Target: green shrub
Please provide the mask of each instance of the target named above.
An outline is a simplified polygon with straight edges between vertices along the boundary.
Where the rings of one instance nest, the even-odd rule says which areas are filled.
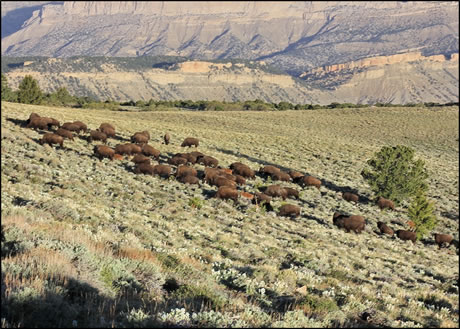
[[[373,158],[367,161],[367,165],[371,168],[364,168],[361,173],[363,177],[368,183],[375,194],[394,201],[398,205],[404,200],[415,195],[420,190],[426,191],[428,187],[426,180],[428,175],[424,167],[424,161],[420,160],[414,160],[415,151],[408,147],[402,145],[398,145],[393,147],[386,146],[376,153]]]
[[[408,211],[408,215],[411,220],[415,223],[415,231],[417,235],[417,239],[421,239],[434,229],[437,224],[437,217],[433,214],[434,208],[434,202],[428,201],[424,192],[425,191],[420,190],[413,199],[409,207]]]
[[[40,89],[37,80],[30,75],[26,75],[21,82],[19,86],[17,94],[18,98],[18,102],[28,104],[40,104],[43,97],[42,91]]]

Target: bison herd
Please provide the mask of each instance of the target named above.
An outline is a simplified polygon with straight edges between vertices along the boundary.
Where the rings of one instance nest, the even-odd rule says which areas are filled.
[[[99,141],[103,143],[94,145],[93,154],[100,160],[107,158],[111,160],[121,160],[125,157],[131,157],[130,161],[134,163],[133,173],[167,178],[174,176],[177,181],[186,184],[199,184],[204,182],[217,188],[215,197],[221,199],[230,199],[237,203],[240,197],[251,199],[253,203],[269,211],[273,210],[271,204],[272,198],[292,198],[299,199],[299,190],[279,184],[272,184],[253,194],[238,189],[246,184],[246,180],[251,180],[258,176],[271,181],[294,182],[303,188],[312,186],[320,190],[321,180],[315,177],[303,174],[294,170],[286,172],[273,165],[266,165],[255,171],[247,165],[240,162],[234,162],[227,168],[222,168],[216,158],[197,151],[176,154],[166,160],[167,164],[160,162],[161,151],[148,144],[150,137],[149,131],[135,132],[130,139],[130,143],[118,144],[114,147],[107,146],[108,138],[116,138],[116,130],[114,126],[108,123],[102,123],[96,130],[89,130],[86,124],[80,121],[68,122],[61,124],[54,118],[42,117],[35,113],[31,113],[26,123],[27,128],[55,131],[44,133],[39,143],[53,145],[58,144],[63,147],[64,139],[74,141],[74,134],[87,133],[86,139],[88,143]],[[347,232],[352,231],[359,234],[364,230],[366,223],[364,217],[357,215],[351,215],[335,212],[332,219],[333,225],[343,229]],[[394,231],[386,224],[380,221],[376,224],[382,235],[395,236],[402,240],[409,240],[415,243],[417,238],[415,232],[411,230],[400,230]],[[302,208],[293,204],[284,204],[279,208],[278,215],[294,218],[300,216]],[[441,249],[444,244],[450,245],[455,242],[450,234],[434,234],[435,242]],[[376,201],[377,206],[382,210],[386,209],[395,210],[393,201],[380,197]],[[189,147],[199,148],[199,139],[192,137],[186,137],[180,147]],[[348,202],[358,203],[360,198],[356,193],[344,192],[341,197]],[[163,137],[165,146],[170,143],[170,136],[167,132]],[[204,171],[194,169],[193,164],[200,164],[204,166]],[[159,163],[155,165],[150,164],[153,157]]]

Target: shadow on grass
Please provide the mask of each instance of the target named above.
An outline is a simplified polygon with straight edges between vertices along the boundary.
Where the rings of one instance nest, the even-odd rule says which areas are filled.
[[[26,127],[27,123],[28,120],[24,120],[11,118],[7,117],[6,120],[13,123],[13,124],[17,125],[21,127]]]

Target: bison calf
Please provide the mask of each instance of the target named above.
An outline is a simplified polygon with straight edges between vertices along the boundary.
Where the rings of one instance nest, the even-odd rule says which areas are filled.
[[[394,235],[394,231],[384,223],[379,221],[377,224],[377,226],[382,234],[386,234],[392,236]]]
[[[394,202],[388,199],[386,199],[380,196],[377,200],[377,204],[381,210],[388,208],[392,210],[395,210]]]
[[[347,201],[349,202],[353,202],[357,203],[359,200],[359,196],[356,194],[350,192],[346,192],[342,194],[342,198]]]

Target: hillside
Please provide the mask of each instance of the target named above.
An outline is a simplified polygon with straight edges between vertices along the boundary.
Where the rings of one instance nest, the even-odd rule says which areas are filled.
[[[453,234],[458,240],[459,108],[380,108],[269,112],[122,112],[45,107],[2,102],[1,117],[2,152],[2,326],[9,327],[171,327],[458,327],[458,289],[459,267],[458,248],[438,249],[431,236],[415,244],[379,234],[376,223],[382,220],[395,229],[407,228],[407,212],[404,204],[395,211],[380,211],[372,201],[374,197],[360,175],[366,160],[384,145],[404,144],[415,149],[417,157],[424,160],[430,175],[428,197],[436,202],[437,232]],[[235,202],[213,198],[216,188],[207,184],[184,185],[172,177],[168,179],[133,174],[130,159],[98,161],[83,135],[65,143],[63,148],[37,144],[43,133],[22,126],[32,112],[56,118],[61,122],[81,120],[94,130],[103,122],[115,124],[118,138],[109,140],[109,147],[124,142],[136,131],[148,130],[151,136],[150,144],[162,151],[160,162],[185,149],[179,145],[186,136],[200,138],[198,150],[216,158],[224,168],[238,160],[257,170],[262,165],[273,164],[284,170],[292,169],[320,178],[323,183],[319,191],[312,187],[301,188],[290,181],[281,184],[300,190],[300,199],[273,199],[274,211],[266,211],[241,197]],[[362,234],[348,233],[332,225],[332,214],[336,211],[363,215],[368,222]],[[284,202],[301,206],[301,216],[294,219],[279,217],[276,212]],[[239,189],[252,192],[272,183],[257,175]],[[344,201],[341,196],[345,190],[354,190],[363,197],[357,204]],[[168,130],[172,144],[162,145],[162,137]]]
[[[66,1],[46,3],[39,2],[33,7],[26,3],[13,5],[2,1],[2,25],[9,29],[7,34],[2,34],[2,55],[63,57],[76,56],[119,56],[170,55],[183,56],[199,60],[239,58],[249,60],[263,60],[295,75],[315,67],[351,61],[366,57],[392,55],[403,52],[420,51],[425,55],[458,53],[458,2],[431,1],[415,2],[400,1],[388,2],[365,1],[361,2],[250,2],[153,2]]]
[[[377,102],[399,104],[429,102],[443,103],[458,102],[458,54],[453,54],[448,58],[442,55],[424,57],[420,52],[390,56],[372,57],[353,62],[321,67],[304,73],[297,78],[291,76],[262,61],[223,60],[219,61],[190,61],[183,57],[160,56],[154,57],[121,58],[117,57],[93,57],[51,58],[24,57],[20,58],[2,57],[2,72],[6,72],[9,84],[15,89],[27,73],[37,79],[41,88],[47,92],[53,92],[63,85],[74,95],[122,101],[137,100],[196,100],[241,101],[259,99],[268,102],[278,103],[284,101],[296,104],[329,104],[333,102],[365,103],[372,104]]]

